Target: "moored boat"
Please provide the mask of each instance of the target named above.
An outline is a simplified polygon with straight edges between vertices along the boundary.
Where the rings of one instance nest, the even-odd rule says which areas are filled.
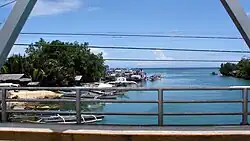
[[[137,86],[137,83],[134,81],[127,81],[125,77],[119,77],[115,80],[117,81],[112,81],[107,83],[113,85],[116,87],[129,87],[132,86],[130,87]]]
[[[68,116],[58,114],[54,116],[50,116],[40,117],[40,119],[36,122],[41,123],[54,123],[67,124],[71,124],[76,123],[76,116],[74,115],[66,115]],[[91,123],[101,121],[105,118],[104,117],[103,115],[81,115],[81,123]]]

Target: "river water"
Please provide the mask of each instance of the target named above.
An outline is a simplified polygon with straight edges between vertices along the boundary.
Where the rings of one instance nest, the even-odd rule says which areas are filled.
[[[250,81],[234,78],[229,77],[215,76],[211,75],[211,72],[215,71],[218,72],[218,69],[214,68],[215,69],[147,69],[143,70],[148,73],[146,74],[149,76],[156,73],[162,73],[167,77],[153,82],[148,81],[141,85],[147,87],[160,87],[183,86],[215,86],[250,85]],[[242,98],[241,91],[237,90],[231,91],[222,91],[214,90],[212,91],[164,91],[164,100],[239,100]],[[173,113],[174,112],[241,112],[242,108],[242,104],[238,103],[226,103],[224,104],[164,104],[164,111],[165,113],[169,112]],[[241,121],[241,115],[235,116],[164,116],[164,124],[173,125],[177,125],[182,124],[186,125],[191,124],[239,124]],[[98,111],[107,112],[158,112],[157,104],[121,104],[117,103],[111,104],[108,103],[101,109]],[[157,124],[157,116],[105,116],[105,119],[100,123],[105,124]],[[146,91],[133,91],[127,93],[126,97],[120,98],[126,100],[157,100],[158,97],[157,92]]]

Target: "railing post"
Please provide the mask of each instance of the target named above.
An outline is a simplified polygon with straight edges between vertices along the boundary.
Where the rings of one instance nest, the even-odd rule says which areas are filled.
[[[7,108],[6,97],[6,90],[4,89],[2,89],[2,96],[1,107],[2,105],[1,110],[2,110],[1,114],[2,122],[7,122],[7,117],[6,112]]]
[[[159,126],[163,126],[163,111],[164,113],[163,108],[163,91],[164,90],[160,89],[158,91],[158,124]]]
[[[76,116],[77,124],[81,124],[81,96],[80,89],[77,89],[76,92]]]
[[[242,91],[243,102],[242,105],[242,112],[243,112],[242,116],[242,120],[241,124],[243,125],[247,125],[248,123],[248,89],[246,88],[245,87]]]

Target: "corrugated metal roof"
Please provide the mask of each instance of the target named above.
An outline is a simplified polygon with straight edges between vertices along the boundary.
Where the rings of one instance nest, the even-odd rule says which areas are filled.
[[[22,82],[29,82],[33,80],[30,78],[20,78],[22,79],[18,79]]]
[[[0,74],[0,81],[13,80],[19,80],[25,75],[23,74]]]

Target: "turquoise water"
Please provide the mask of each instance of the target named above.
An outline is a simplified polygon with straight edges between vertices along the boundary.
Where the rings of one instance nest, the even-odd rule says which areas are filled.
[[[145,69],[148,75],[156,73],[162,73],[167,76],[161,80],[156,81],[152,82],[149,81],[142,84],[146,87],[160,87],[183,86],[221,86],[244,85],[250,85],[250,81],[234,78],[228,77],[214,76],[210,73],[219,69]],[[238,100],[242,98],[241,91],[221,91],[215,90],[217,91],[164,91],[164,99],[167,100]],[[224,104],[164,104],[164,112],[231,112],[241,112],[242,104],[238,103],[233,104],[229,103]],[[164,116],[164,124],[172,125],[185,124],[239,124],[241,121],[241,116],[235,116]],[[108,104],[100,111],[107,112],[158,112],[157,104]],[[104,124],[108,123],[109,124],[157,124],[157,116],[105,116],[105,120],[100,123]],[[127,97],[120,99],[133,100],[157,100],[157,92],[146,91],[134,92],[128,92]]]

